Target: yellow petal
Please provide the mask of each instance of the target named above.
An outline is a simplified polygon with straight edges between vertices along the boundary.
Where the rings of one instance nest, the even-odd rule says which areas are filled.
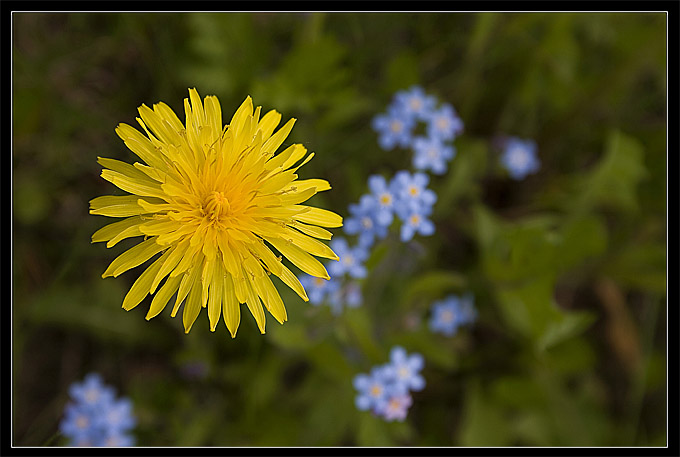
[[[305,223],[331,228],[341,227],[343,224],[342,217],[337,214],[327,210],[319,208],[300,205],[295,205],[293,209],[308,209],[308,211],[295,215],[294,219]]]
[[[266,266],[272,273],[279,275],[281,271],[281,263],[274,253],[262,242],[249,244],[248,246],[252,251]]]
[[[178,276],[181,280],[175,303],[175,304],[171,313],[171,317],[175,317],[178,310],[180,306],[187,296],[191,288],[197,281],[200,285],[200,277],[201,267],[197,265],[192,269],[182,276]]]
[[[115,131],[124,142],[127,147],[141,159],[149,165],[157,169],[167,171],[167,165],[157,151],[152,143],[140,132],[138,130],[127,124],[122,123],[117,126]]]
[[[98,197],[90,201],[90,214],[107,216],[112,217],[124,217],[135,216],[149,213],[145,209],[138,204],[139,197],[135,195],[128,195],[124,196],[104,196]],[[157,203],[164,203],[164,201],[159,199],[150,199]]]
[[[160,281],[176,267],[184,253],[185,253],[188,247],[188,242],[184,242],[168,249],[168,255],[155,278],[152,284],[151,291],[153,294]]]
[[[285,240],[290,240],[295,245],[312,255],[333,260],[339,260],[339,258],[332,250],[332,249],[325,244],[315,239],[301,233],[293,229],[286,227],[280,236]]]
[[[268,170],[274,170],[278,169],[285,170],[302,158],[306,154],[307,150],[302,144],[293,144],[266,162],[265,167]]]
[[[295,228],[308,235],[317,238],[326,240],[330,240],[332,237],[332,233],[320,227],[305,224],[296,221],[292,224],[289,225]]]
[[[228,274],[223,277],[223,299],[222,310],[225,323],[233,339],[235,337],[240,323],[240,305],[236,297],[233,283],[231,275]]]
[[[283,302],[278,292],[271,281],[269,277],[265,275],[255,279],[253,283],[258,294],[262,299],[268,310],[277,321],[282,324],[287,320],[287,313]]]
[[[327,191],[331,189],[330,183],[326,180],[320,179],[306,179],[304,180],[300,180],[294,181],[291,185],[296,188],[298,192],[302,191],[309,188],[315,187],[317,192]]]
[[[262,153],[273,153],[284,141],[288,136],[293,127],[296,120],[295,118],[291,118],[288,122],[269,138],[265,142],[262,147]]]
[[[105,226],[95,232],[92,236],[92,242],[102,242],[112,240],[118,237],[128,229],[134,228],[143,222],[142,218],[138,216],[134,216]],[[117,240],[132,236],[136,236],[131,234]]]
[[[257,127],[260,132],[262,132],[262,136],[263,140],[267,140],[271,135],[276,127],[279,123],[281,119],[281,114],[274,110],[271,110],[265,114],[262,118]]]
[[[257,294],[255,293],[250,280],[244,281],[245,285],[246,293],[246,303],[251,313],[255,319],[261,334],[265,334],[265,316],[263,308],[259,298]]]
[[[192,285],[185,303],[183,313],[183,324],[185,329],[185,333],[188,333],[193,325],[201,309],[201,297],[202,293],[201,288],[200,281],[195,281]]]
[[[295,265],[303,271],[313,276],[327,279],[331,279],[324,266],[319,261],[303,250],[293,244],[281,239],[271,238],[264,238],[270,243],[280,252]]]
[[[219,321],[220,316],[220,312],[222,308],[223,293],[224,277],[226,273],[220,263],[214,262],[214,268],[209,291],[210,293],[207,306],[210,325],[210,330],[214,332]]]
[[[168,277],[164,284],[154,296],[148,312],[145,318],[149,320],[159,314],[165,307],[172,296],[178,289],[181,281],[181,277]]]
[[[163,260],[163,256],[155,261],[150,267],[145,270],[133,284],[131,288],[124,298],[122,306],[125,310],[129,311],[135,307],[148,295],[154,278],[161,266]]]
[[[152,257],[166,248],[167,247],[158,245],[155,238],[151,238],[146,240],[126,251],[116,258],[109,266],[102,276],[104,278],[110,276],[116,277],[124,272],[141,264],[148,260]]]
[[[289,287],[294,291],[305,301],[310,301],[302,285],[299,280],[286,266],[282,265],[281,274],[277,276]]]
[[[107,169],[103,169],[101,173],[101,177],[127,192],[141,196],[146,196],[155,197],[163,199],[166,198],[166,194],[162,190],[159,183],[153,181],[146,177],[142,179],[135,177],[131,177],[118,172]]]

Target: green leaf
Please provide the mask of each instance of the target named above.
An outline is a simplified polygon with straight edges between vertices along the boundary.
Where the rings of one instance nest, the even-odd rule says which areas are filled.
[[[443,270],[435,270],[426,272],[410,280],[404,288],[403,303],[410,303],[423,298],[430,300],[440,298],[444,295],[453,291],[462,291],[466,284],[466,279],[462,274],[451,271]]]
[[[588,341],[583,336],[566,340],[549,348],[544,355],[545,360],[551,370],[562,375],[576,375],[590,371],[594,366],[597,360],[597,356]]]
[[[358,446],[366,447],[383,446],[392,446],[395,444],[389,432],[387,423],[381,418],[374,416],[370,411],[357,411],[358,419],[357,424],[358,428],[357,437],[357,442]]]
[[[542,276],[534,279],[522,285],[503,289],[498,292],[499,302],[501,309],[508,324],[526,337],[533,341],[537,350],[542,351],[570,337],[576,336],[585,330],[594,320],[594,315],[587,312],[565,312],[558,308],[553,298],[554,282],[554,276]]]
[[[562,269],[567,269],[577,265],[587,258],[596,257],[600,255],[606,250],[607,242],[607,231],[601,218],[595,215],[589,215],[570,220],[561,228],[561,241],[559,251],[559,257]]]
[[[583,190],[580,197],[571,200],[575,205],[574,210],[582,211],[597,205],[601,205],[627,211],[637,211],[638,207],[636,189],[639,182],[648,175],[644,163],[644,150],[639,141],[618,131],[612,131],[609,136],[606,145],[604,155],[595,168],[583,177],[577,178],[577,187]]]
[[[420,80],[419,71],[420,66],[418,57],[410,50],[403,50],[391,60],[387,66],[387,71],[385,85],[385,89],[388,93],[392,93],[409,88],[411,85],[418,84]]]
[[[433,218],[443,217],[451,212],[451,206],[461,197],[477,197],[481,193],[479,180],[485,172],[488,159],[488,149],[486,141],[462,137],[457,139],[455,145],[456,155],[450,164],[450,168],[447,173],[438,196],[438,201],[434,208]]]
[[[509,423],[505,415],[505,411],[492,402],[490,402],[479,386],[473,384],[467,391],[465,410],[461,425],[459,438],[461,446],[481,446],[485,447],[502,446],[507,446],[511,444],[511,432],[509,427]]]
[[[538,349],[543,351],[567,339],[580,334],[592,325],[596,319],[596,314],[589,312],[573,312],[555,314],[555,319],[547,324],[545,329],[538,339],[537,344]]]
[[[667,258],[666,245],[662,243],[649,242],[645,243],[631,243],[624,246],[622,252],[611,260],[604,269],[607,275],[630,286],[659,293],[665,294],[667,286],[667,273],[666,266]]]

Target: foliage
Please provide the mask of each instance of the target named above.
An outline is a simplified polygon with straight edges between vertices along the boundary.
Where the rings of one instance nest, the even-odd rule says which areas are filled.
[[[14,13],[13,18],[13,245],[14,445],[41,445],[57,432],[69,385],[94,370],[134,402],[136,443],[143,446],[664,446],[666,419],[655,412],[666,404],[666,58],[664,14],[620,13],[453,13],[441,14],[355,13],[192,13],[172,14]],[[237,338],[232,340],[224,328],[209,333],[206,316],[188,336],[168,308],[150,323],[143,320],[149,300],[127,314],[119,306],[132,278],[100,279],[112,255],[103,245],[90,245],[90,234],[105,224],[104,218],[87,215],[89,199],[107,193],[110,186],[100,178],[96,156],[134,159],[113,132],[119,121],[133,124],[137,106],[164,100],[178,113],[188,86],[219,97],[226,113],[251,94],[258,104],[298,119],[290,139],[317,153],[306,173],[329,180],[334,189],[314,197],[313,203],[348,217],[347,207],[367,191],[367,177],[410,168],[410,150],[382,151],[370,123],[396,92],[415,84],[455,107],[465,126],[446,174],[432,177],[429,185],[438,195],[432,216],[437,232],[403,244],[395,233],[376,245],[366,263],[362,306],[335,315],[326,307],[313,307],[279,286],[289,317],[283,326],[270,319],[266,335],[259,335],[254,320],[245,314]],[[354,407],[353,377],[384,361],[395,344],[423,355],[426,389],[415,393],[407,421],[388,423]],[[479,317],[451,338],[430,331],[427,324],[433,301],[472,292]],[[536,141],[541,171],[517,182],[502,167],[496,138],[506,134]]]

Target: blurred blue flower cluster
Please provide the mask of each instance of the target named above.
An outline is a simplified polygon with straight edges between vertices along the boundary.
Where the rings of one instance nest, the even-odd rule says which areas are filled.
[[[104,384],[100,376],[95,373],[91,373],[80,383],[75,383],[70,386],[69,393],[72,401],[66,405],[63,418],[59,427],[61,433],[70,439],[70,446],[80,446],[97,447],[101,446],[114,447],[134,446],[134,437],[128,433],[136,425],[136,420],[133,414],[131,401],[126,398],[115,399],[115,389]]]
[[[316,306],[327,302],[331,307],[333,313],[338,314],[342,311],[343,306],[354,307],[361,305],[363,298],[358,280],[366,277],[366,269],[363,264],[368,256],[368,251],[359,246],[351,248],[344,238],[336,238],[329,244],[340,260],[327,262],[326,266],[331,278],[330,280],[316,277],[306,274],[300,277],[300,281],[307,292],[310,303]]]
[[[502,165],[507,169],[511,177],[516,180],[520,180],[524,178],[529,174],[535,173],[540,167],[540,162],[537,156],[536,149],[536,143],[531,140],[524,140],[515,137],[511,137],[505,140],[501,160]]]
[[[409,391],[421,391],[425,386],[425,380],[419,373],[424,365],[424,358],[419,353],[407,354],[405,349],[399,346],[394,346],[390,353],[390,363],[374,367],[369,374],[359,374],[354,377],[353,384],[358,393],[355,399],[355,404],[358,409],[363,411],[368,410],[388,421],[402,421],[406,418],[409,408],[412,404],[412,398]]]
[[[429,324],[431,331],[437,333],[441,333],[447,336],[454,336],[461,326],[472,324],[477,319],[477,312],[474,306],[474,299],[472,295],[468,294],[462,297],[452,295],[448,296],[446,299],[434,302],[431,309],[431,316]]]
[[[414,153],[412,163],[416,170],[429,170],[435,174],[445,174],[448,162],[454,158],[455,154],[454,147],[446,143],[455,139],[463,130],[463,124],[452,105],[444,103],[436,109],[437,101],[435,97],[427,95],[421,87],[413,86],[407,90],[397,92],[388,108],[386,113],[377,115],[372,122],[372,127],[378,134],[378,143],[384,150],[390,150],[397,146],[405,148],[411,147]],[[418,123],[424,123],[423,131],[418,133]]]
[[[350,235],[358,235],[358,246],[367,251],[371,248],[374,242],[385,237],[396,215],[402,223],[400,230],[401,240],[405,242],[411,240],[416,233],[425,236],[434,234],[434,224],[428,218],[437,199],[436,195],[432,190],[427,188],[429,181],[428,175],[418,172],[412,174],[405,170],[398,171],[389,183],[381,175],[373,175],[369,177],[368,182],[370,193],[360,197],[359,204],[349,204],[350,217],[346,219],[344,226],[345,232]]]

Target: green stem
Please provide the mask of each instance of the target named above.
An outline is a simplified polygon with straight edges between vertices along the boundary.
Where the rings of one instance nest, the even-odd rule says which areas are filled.
[[[55,433],[42,444],[42,446],[48,446],[52,444],[60,435],[61,437],[61,433],[62,432],[58,431]]]

